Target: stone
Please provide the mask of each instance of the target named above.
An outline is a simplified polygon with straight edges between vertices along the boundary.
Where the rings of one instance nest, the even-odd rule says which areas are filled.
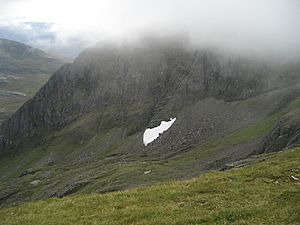
[[[29,183],[32,184],[30,185],[36,186],[42,181],[40,180],[35,180]]]

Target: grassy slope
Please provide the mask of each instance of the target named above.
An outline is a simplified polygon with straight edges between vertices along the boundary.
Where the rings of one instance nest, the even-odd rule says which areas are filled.
[[[224,172],[215,172],[206,174],[192,180],[163,183],[147,188],[142,188],[101,195],[97,194],[68,197],[61,199],[53,199],[25,204],[14,208],[0,209],[0,224],[56,224],[135,224],[242,224],[300,224],[300,181],[292,178],[300,176],[300,147],[286,152],[258,156],[250,160],[250,166],[234,169]]]

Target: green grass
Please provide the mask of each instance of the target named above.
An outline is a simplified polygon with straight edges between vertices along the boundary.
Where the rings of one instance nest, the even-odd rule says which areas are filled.
[[[24,225],[41,224],[65,225],[72,224],[142,224],[164,224],[168,225],[177,224],[284,224],[300,224],[300,181],[294,180],[291,176],[300,177],[300,147],[289,151],[258,156],[252,159],[252,165],[247,167],[234,169],[224,172],[215,172],[206,174],[192,180],[163,183],[151,187],[135,189],[119,192],[104,194],[79,195],[60,199],[55,198],[26,204],[15,207],[0,210],[0,225],[20,224]]]

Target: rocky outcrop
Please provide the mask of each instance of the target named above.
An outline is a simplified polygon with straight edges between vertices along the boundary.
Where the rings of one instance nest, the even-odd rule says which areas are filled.
[[[260,147],[260,152],[264,152],[262,153],[269,152],[280,151],[280,150],[298,146],[300,145],[300,112],[299,108],[294,110],[290,111],[284,115],[284,116],[265,139],[263,142],[261,149]]]

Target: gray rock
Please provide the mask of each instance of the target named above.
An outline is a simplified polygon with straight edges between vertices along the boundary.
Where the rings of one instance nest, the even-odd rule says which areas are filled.
[[[40,180],[35,180],[29,183],[32,184],[30,185],[36,186],[42,181]]]

